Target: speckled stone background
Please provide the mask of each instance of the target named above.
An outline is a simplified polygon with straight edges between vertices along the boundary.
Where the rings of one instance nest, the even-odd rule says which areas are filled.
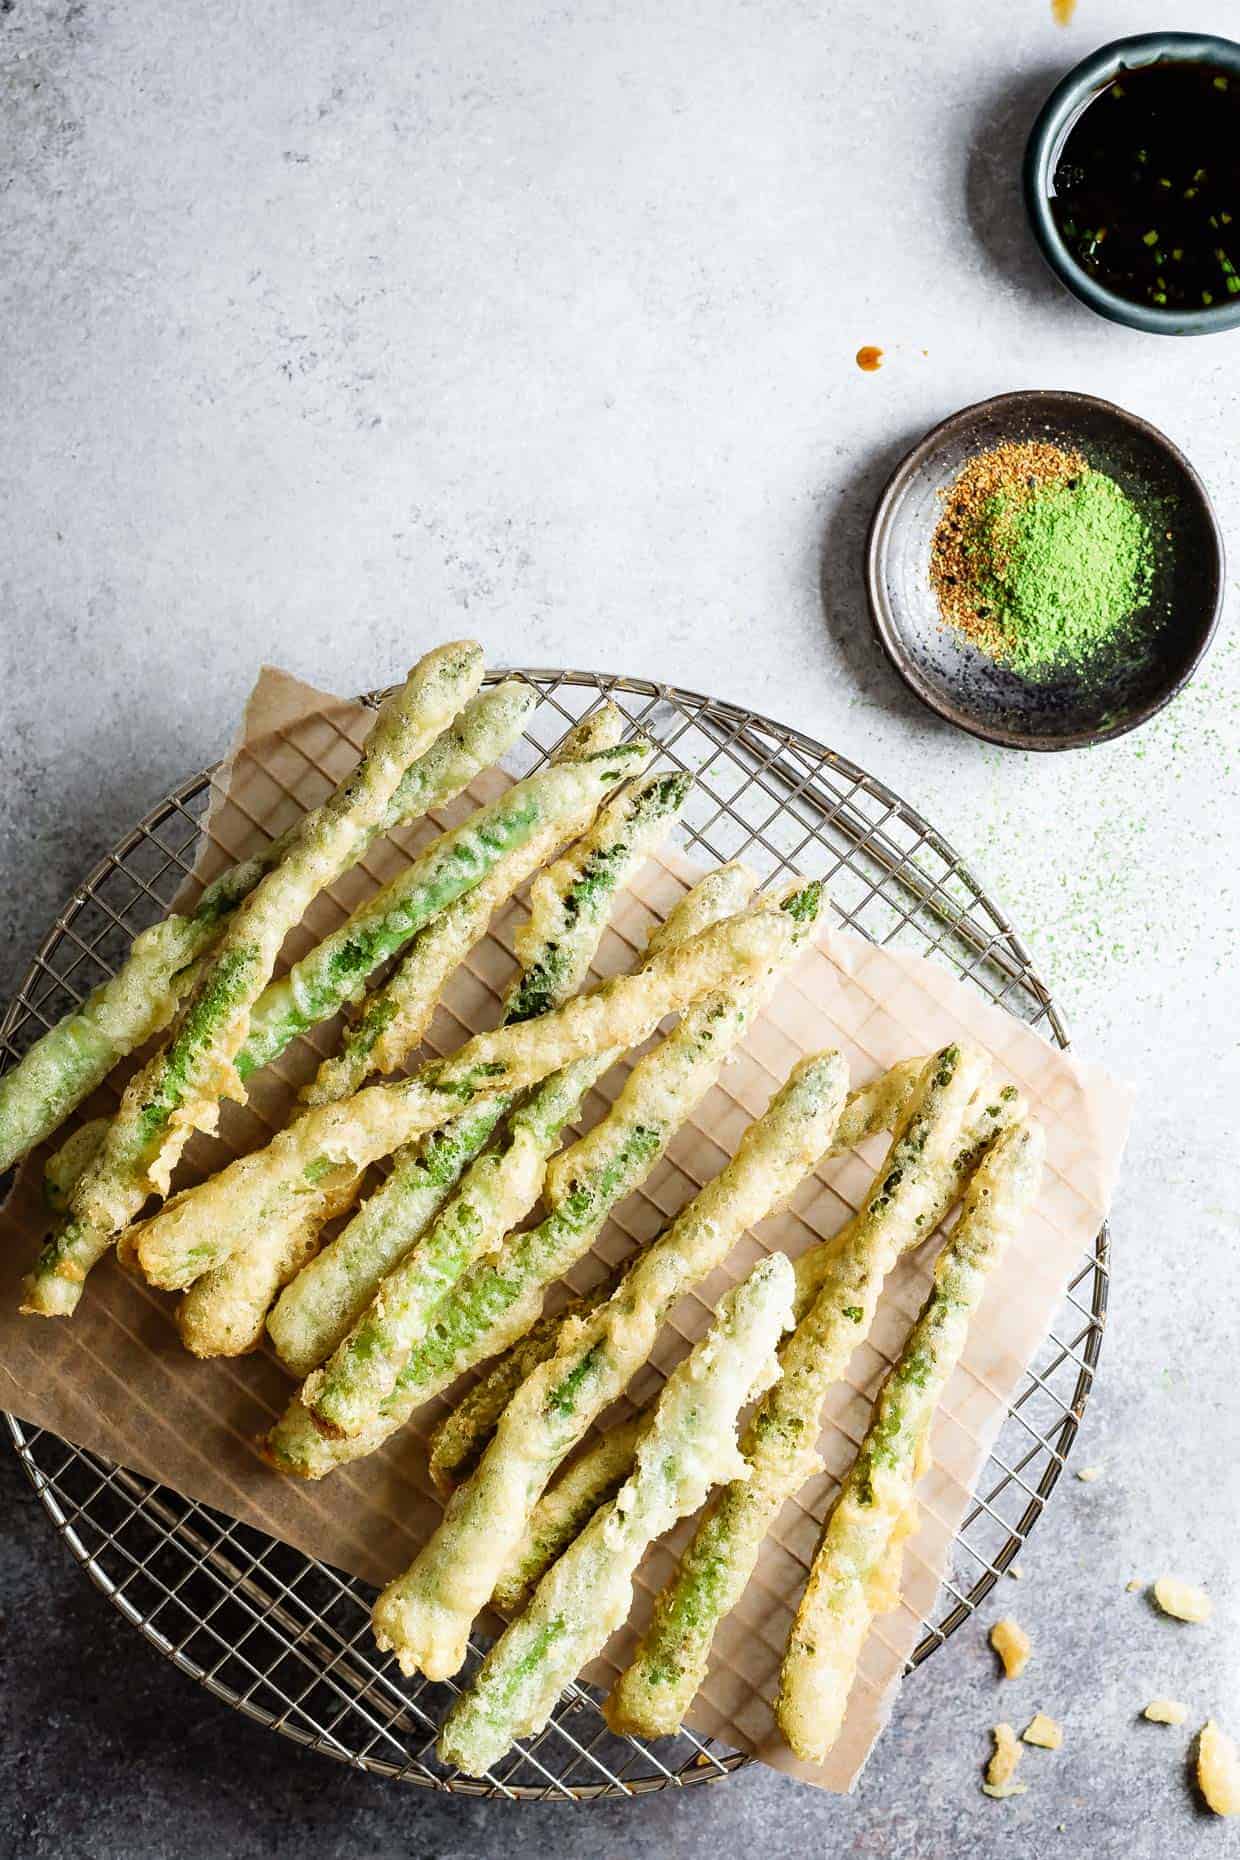
[[[1236,30],[1235,3],[1084,0],[1066,31],[1043,0],[859,8],[839,0],[476,0],[470,5],[342,0],[170,7],[158,0],[0,0],[4,442],[0,449],[0,990],[15,981],[34,941],[89,862],[174,779],[220,752],[261,658],[343,690],[384,682],[436,637],[476,631],[495,660],[631,668],[745,700],[815,731],[907,793],[979,867],[1051,974],[1081,1042],[1142,1088],[1116,1219],[1113,1319],[1077,1462],[1104,1469],[1096,1484],[1065,1480],[1004,1595],[1036,1642],[1025,1678],[1002,1685],[983,1637],[997,1602],[912,1679],[855,1799],[837,1801],[756,1771],[710,1790],[579,1809],[441,1800],[347,1773],[261,1732],[196,1690],[126,1628],[58,1546],[14,1461],[4,1462],[2,1852],[25,1857],[486,1857],[745,1855],[1196,1857],[1223,1852],[1231,1831],[1196,1808],[1185,1772],[1190,1732],[1212,1712],[1239,1733],[1237,1311],[1240,1301],[1238,933],[1240,671],[1234,598],[1210,662],[1186,696],[1141,734],[1094,753],[1026,759],[952,735],[905,697],[874,650],[859,587],[862,529],[884,475],[910,440],[955,406],[1013,386],[1078,387],[1120,400],[1170,431],[1209,481],[1237,550],[1239,335],[1176,344],[1107,327],[1057,291],[1030,249],[1014,180],[1022,134],[1054,76],[1108,37],[1169,24]],[[1066,1722],[1061,1753],[1026,1752],[1024,1798],[997,1804],[978,1792],[989,1724],[1038,1708]],[[1162,1621],[1125,1583],[1167,1569],[1207,1583],[1218,1606],[1206,1629]],[[1190,1703],[1183,1732],[1137,1721],[1155,1691]],[[852,361],[866,342],[886,350],[875,376]]]

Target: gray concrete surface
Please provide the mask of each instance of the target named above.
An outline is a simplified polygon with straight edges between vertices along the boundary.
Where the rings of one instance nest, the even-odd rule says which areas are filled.
[[[977,1622],[913,1678],[855,1799],[836,1801],[757,1771],[705,1792],[574,1810],[426,1799],[297,1753],[211,1701],[149,1651],[70,1566],[12,1461],[5,1465],[2,1852],[28,1856],[569,1856],[765,1855],[1198,1857],[1223,1852],[1230,1831],[1199,1813],[1185,1779],[1188,1732],[1212,1712],[1240,1732],[1237,1540],[1237,942],[1240,680],[1234,601],[1208,667],[1176,706],[1139,735],[1095,753],[1024,759],[954,736],[907,700],[875,653],[860,595],[857,554],[872,498],[902,446],[954,406],[1022,384],[1084,388],[1129,404],[1184,444],[1212,487],[1236,552],[1238,336],[1174,344],[1105,327],[1055,290],[1028,245],[1013,180],[1022,133],[1053,75],[1109,36],[1170,23],[1234,29],[1235,4],[1201,0],[1188,23],[1148,0],[1084,0],[1066,32],[1043,0],[858,8],[836,0],[655,0],[396,5],[380,0],[169,7],[154,0],[2,0],[4,443],[0,456],[0,989],[12,984],[49,917],[100,850],[175,777],[216,754],[262,657],[344,690],[387,680],[432,638],[475,630],[496,660],[631,668],[744,699],[815,731],[907,793],[972,857],[1048,968],[1084,1047],[1139,1083],[1141,1100],[1116,1216],[1114,1314],[1082,1447],[1104,1478],[1062,1485],[1005,1598],[1035,1635],[1029,1675],[1004,1691]],[[1028,1795],[1001,1805],[977,1789],[989,1723],[1038,1707],[1065,1719],[1064,1751],[1027,1754]],[[1208,1583],[1218,1602],[1208,1629],[1160,1621],[1124,1584],[1166,1568]],[[1136,1722],[1155,1690],[1191,1704],[1185,1732]],[[853,365],[863,342],[887,351],[877,375]]]

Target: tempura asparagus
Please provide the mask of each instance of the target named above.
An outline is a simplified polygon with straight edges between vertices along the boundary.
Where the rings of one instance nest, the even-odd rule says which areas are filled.
[[[902,1541],[916,1525],[914,1490],[927,1454],[930,1425],[948,1380],[963,1351],[971,1318],[980,1301],[988,1275],[1021,1225],[1037,1191],[1045,1145],[1040,1126],[1026,1121],[1001,1135],[981,1163],[967,1191],[960,1218],[936,1262],[933,1287],[899,1359],[880,1392],[869,1429],[831,1511],[785,1652],[777,1708],[779,1727],[795,1753],[807,1761],[822,1761],[839,1732],[863,1640],[874,1616],[896,1606]]]
[[[508,1351],[497,1357],[432,1431],[428,1444],[428,1469],[437,1488],[446,1495],[476,1464],[502,1411],[520,1383],[555,1352],[562,1323],[568,1317],[582,1317],[609,1296],[615,1284],[602,1283],[583,1298],[573,1299],[561,1313],[540,1318]],[[898,1064],[877,1079],[848,1093],[831,1146],[822,1160],[853,1147],[882,1130],[892,1128],[907,1107],[924,1064],[924,1058]],[[821,1249],[815,1248],[797,1258],[799,1316],[817,1288],[810,1278]]]
[[[315,1480],[337,1466],[376,1450],[430,1396],[448,1386],[462,1371],[508,1345],[536,1319],[545,1287],[571,1267],[601,1230],[611,1209],[644,1178],[675,1130],[710,1083],[726,1056],[722,1034],[726,1024],[734,1041],[749,1010],[743,997],[706,1026],[696,1019],[685,1038],[683,1025],[635,1068],[607,1119],[558,1159],[557,1181],[544,1184],[552,1210],[538,1226],[513,1236],[501,1260],[480,1262],[467,1272],[406,1361],[392,1390],[363,1431],[348,1439],[326,1439],[306,1407],[296,1398],[266,1438],[267,1455],[280,1470]],[[771,944],[771,960],[752,969],[754,977],[773,977],[801,948],[824,902],[820,883],[812,881],[786,896],[759,898],[750,909],[703,934],[729,942],[733,925],[782,924]],[[665,949],[631,980],[638,990],[651,974],[680,960],[679,951]],[[700,992],[739,992],[740,969]],[[644,1032],[606,1041],[620,1050],[640,1043]],[[575,1166],[578,1155],[590,1157],[590,1170]]]
[[[510,1558],[493,1592],[492,1603],[507,1614],[522,1605],[528,1592],[598,1506],[612,1495],[627,1474],[637,1437],[648,1417],[640,1414],[630,1422],[614,1427],[580,1455],[548,1489],[533,1511],[522,1543]],[[981,1154],[997,1134],[1026,1115],[1023,1101],[1013,1087],[1007,1087],[997,1094],[976,1094],[962,1146],[944,1179],[943,1190],[926,1226],[936,1226],[956,1199]],[[465,1425],[470,1415],[467,1396],[436,1428],[429,1441],[431,1474],[440,1489],[450,1491],[456,1480],[445,1474],[445,1465],[462,1477],[474,1464],[517,1383],[512,1382],[478,1437]],[[844,1235],[803,1252],[794,1263],[795,1282],[794,1315],[799,1320],[809,1308]],[[561,1318],[549,1319],[524,1372],[528,1374],[553,1352]],[[492,1393],[489,1376],[478,1385],[494,1400],[520,1345],[497,1363]],[[838,1147],[838,1131],[855,1111],[861,1092],[850,1093],[837,1128],[837,1142],[826,1156]],[[598,1304],[608,1293],[605,1285],[593,1299]],[[467,1456],[462,1464],[452,1457],[457,1451]],[[460,1416],[463,1425],[458,1432],[451,1424]]]
[[[651,1418],[647,1413],[640,1413],[606,1432],[561,1472],[534,1507],[522,1537],[501,1571],[491,1597],[491,1604],[509,1616],[524,1608],[542,1575],[581,1531],[597,1509],[615,1495],[632,1470],[637,1445]]]
[[[544,822],[531,837],[501,856],[483,881],[426,926],[390,982],[373,997],[360,1024],[383,1031],[347,1044],[342,1056],[325,1059],[303,1097],[308,1104],[325,1104],[346,1096],[388,1057],[395,1064],[419,1042],[451,972],[484,931],[494,910],[552,854],[559,843],[580,833],[589,823],[595,795],[572,792],[548,806]],[[328,1195],[312,1196],[256,1229],[235,1252],[191,1287],[178,1311],[178,1324],[185,1344],[199,1355],[237,1354],[257,1346],[275,1294],[311,1260],[323,1224],[345,1211],[357,1197],[359,1173]],[[610,706],[566,738],[567,760],[618,739],[622,718]],[[587,936],[591,919],[584,915],[577,937],[585,944],[582,971],[597,938]],[[603,808],[602,817],[629,810],[624,795]],[[577,865],[562,860],[556,869],[576,873]],[[536,947],[560,950],[547,936]]]
[[[475,1262],[497,1253],[506,1234],[526,1216],[541,1190],[548,1160],[566,1124],[577,1115],[587,1090],[620,1055],[605,1051],[544,1080],[511,1115],[503,1144],[476,1161],[455,1196],[380,1288],[374,1300],[325,1367],[307,1379],[300,1398],[324,1432],[352,1437],[368,1429],[437,1311]],[[648,956],[684,941],[743,906],[753,892],[753,875],[734,865],[712,874],[689,894],[650,939]],[[704,1003],[694,1013],[710,1012]]]
[[[847,1085],[847,1069],[837,1052],[808,1059],[796,1068],[763,1117],[749,1127],[734,1157],[627,1272],[613,1296],[587,1318],[568,1325],[554,1357],[535,1371],[510,1402],[476,1471],[452,1496],[442,1522],[388,1596],[400,1600],[402,1662],[440,1680],[458,1670],[467,1649],[469,1629],[525,1532],[531,1513],[553,1472],[646,1360],[674,1301],[723,1262],[742,1233],[782,1204],[818,1160],[838,1120]]]
[[[741,1464],[735,1442],[736,1413],[752,1393],[778,1374],[773,1347],[789,1320],[791,1270],[784,1255],[763,1259],[744,1282],[723,1300],[713,1328],[665,1384],[650,1429],[640,1442],[634,1472],[611,1503],[601,1509],[541,1582],[527,1611],[508,1628],[446,1718],[437,1747],[440,1758],[472,1775],[483,1775],[517,1737],[543,1726],[564,1686],[603,1645],[631,1607],[634,1572],[647,1545],[698,1506],[712,1484],[735,1475]],[[380,1646],[394,1646],[401,1659],[403,1642],[400,1601],[389,1589],[380,1598],[373,1617]]]
[[[527,1087],[577,1059],[611,1047],[627,1047],[644,1040],[666,1014],[677,1012],[699,997],[777,966],[800,937],[796,917],[762,901],[677,948],[660,951],[640,974],[617,976],[536,1020],[477,1035],[448,1058],[429,1064],[412,1078],[389,1085],[371,1085],[338,1104],[312,1108],[263,1149],[238,1159],[207,1181],[178,1195],[136,1232],[136,1254],[149,1281],[166,1289],[182,1289],[232,1251],[251,1223],[288,1204],[308,1186],[327,1189],[333,1177],[345,1177],[484,1100]]]
[[[255,855],[226,870],[207,886],[196,906],[187,914],[174,913],[139,933],[118,973],[95,988],[83,1003],[45,1033],[0,1080],[0,1173],[46,1138],[104,1080],[118,1062],[169,1026],[198,976],[198,966],[240,904],[292,848],[296,825]],[[424,753],[405,770],[376,832],[415,819],[457,796],[482,769],[496,762],[516,740],[538,697],[536,689],[515,678],[477,694]]]
[[[214,1128],[221,1096],[242,1096],[234,1063],[247,1038],[255,1005],[270,976],[285,935],[300,919],[310,901],[350,865],[382,825],[403,772],[426,748],[481,680],[481,649],[467,641],[428,653],[380,709],[358,766],[325,803],[301,821],[281,862],[264,876],[228,922],[166,1043],[130,1081],[103,1144],[72,1190],[68,1217],[50,1237],[26,1286],[23,1310],[43,1316],[67,1315],[76,1307],[86,1274],[152,1192],[166,1194],[172,1169],[194,1128]]]
[[[340,1345],[385,1280],[434,1221],[448,1217],[448,1198],[475,1157],[479,1155],[511,1100],[496,1096],[482,1114],[475,1111],[428,1140],[397,1152],[390,1176],[360,1208],[352,1221],[281,1299],[268,1327],[281,1358],[294,1373],[309,1374]],[[616,896],[666,832],[686,797],[688,777],[657,775],[633,786],[602,808],[590,832],[532,889],[530,915],[516,939],[520,972],[505,1001],[503,1024],[517,1024],[557,1005],[583,983]],[[537,1093],[512,1145],[508,1176],[514,1194],[522,1191],[513,1175],[541,1182],[542,1164],[534,1142],[539,1128],[547,1145],[557,1137],[550,1099],[560,1088],[549,1078]],[[477,1162],[479,1201],[468,1195],[458,1206],[480,1246],[486,1244],[484,1230],[464,1204],[483,1210],[493,1235],[509,1193],[494,1163]]]
[[[764,1538],[783,1503],[797,1491],[818,1465],[816,1445],[824,1396],[841,1375],[857,1343],[867,1335],[884,1278],[902,1249],[931,1232],[930,1220],[942,1194],[942,1181],[959,1149],[962,1124],[986,1063],[980,1055],[953,1045],[926,1062],[920,1083],[857,1219],[847,1225],[847,1242],[836,1252],[834,1268],[782,1352],[784,1376],[750,1422],[742,1444],[749,1472],[715,1495],[673,1577],[656,1602],[654,1614],[632,1662],[610,1694],[604,1709],[612,1728],[652,1737],[677,1730],[704,1676],[715,1629],[744,1591]]]
[[[479,881],[506,849],[537,832],[550,802],[581,790],[598,795],[617,785],[631,766],[649,754],[643,746],[619,745],[577,762],[550,767],[531,776],[436,841],[285,976],[265,990],[254,1013],[263,1013],[261,1053],[269,1057],[320,1013],[330,1013],[362,989],[368,970],[414,935],[420,926]],[[69,1284],[75,1304],[83,1274],[110,1244],[113,1229],[135,1214],[150,1191],[164,1192],[173,1151],[186,1136],[191,1118],[173,1061],[186,1043],[201,1054],[200,1072],[211,1050],[210,1027],[221,1021],[220,1004],[230,998],[230,982],[217,995],[209,992],[201,1030],[193,1002],[165,1060],[159,1057],[132,1082],[98,1158],[75,1188],[68,1224],[48,1242],[29,1290],[28,1309],[50,1316],[64,1309]],[[240,1097],[258,1050],[249,1040],[230,1063],[217,1056],[209,1089]],[[244,1232],[220,1226],[213,1265],[241,1242]],[[226,945],[241,932],[248,903],[228,930],[216,961],[231,961]],[[143,1159],[158,1148],[158,1159],[149,1168]],[[175,1089],[165,1095],[159,1079],[170,1080]],[[200,1092],[199,1107],[205,1120],[207,1099]],[[175,1119],[163,1101],[170,1094]]]
[[[585,1316],[610,1296],[617,1280],[613,1276],[600,1281],[589,1293],[571,1298],[563,1308],[543,1314],[517,1342],[486,1365],[478,1378],[435,1426],[428,1439],[428,1471],[438,1491],[446,1497],[476,1465],[505,1407],[526,1377],[554,1354],[564,1322]]]
[[[607,1118],[550,1165],[543,1188],[551,1212],[532,1230],[515,1233],[498,1259],[480,1259],[436,1308],[430,1325],[409,1349],[391,1392],[360,1419],[352,1436],[368,1451],[416,1406],[449,1385],[461,1372],[515,1341],[537,1317],[546,1287],[581,1258],[601,1231],[612,1208],[644,1180],[686,1116],[706,1092],[788,962],[794,959],[821,906],[821,887],[814,884],[781,901],[775,893],[765,903],[777,916],[791,910],[798,932],[786,942],[781,959],[746,981],[741,977],[696,1004],[667,1038],[635,1067]]]

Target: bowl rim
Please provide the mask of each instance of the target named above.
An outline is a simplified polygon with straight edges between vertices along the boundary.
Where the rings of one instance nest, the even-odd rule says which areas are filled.
[[[1154,424],[1109,400],[1068,389],[1018,389],[968,404],[936,423],[897,463],[875,504],[865,538],[865,584],[872,623],[886,657],[903,684],[939,717],[978,739],[1005,747],[1042,753],[1094,746],[1116,739],[1147,723],[1189,684],[1214,640],[1223,610],[1226,586],[1226,560],[1224,539],[1212,501],[1203,480],[1180,448]],[[923,677],[904,646],[895,627],[884,575],[892,515],[909,482],[925,458],[933,454],[948,434],[981,418],[1034,400],[1073,411],[1084,408],[1109,415],[1154,443],[1183,475],[1199,501],[1213,545],[1213,605],[1204,620],[1199,643],[1180,673],[1121,722],[1095,729],[1078,729],[1054,735],[1006,729],[978,721],[962,705],[950,703]]]
[[[1049,180],[1065,136],[1086,103],[1121,71],[1169,59],[1178,62],[1214,61],[1240,74],[1240,43],[1217,35],[1187,32],[1151,32],[1119,38],[1100,47],[1068,71],[1048,97],[1029,134],[1022,166],[1022,193],[1036,243],[1050,269],[1073,295],[1101,316],[1142,333],[1184,336],[1210,334],[1240,326],[1240,296],[1218,305],[1193,309],[1168,309],[1136,303],[1101,285],[1078,264],[1060,235],[1049,207]]]

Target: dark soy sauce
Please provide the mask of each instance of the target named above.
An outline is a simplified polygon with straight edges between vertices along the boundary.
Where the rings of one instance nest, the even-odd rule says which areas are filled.
[[[1050,209],[1071,256],[1100,284],[1128,301],[1161,307],[1201,309],[1240,296],[1240,75],[1206,63],[1164,60],[1122,72],[1086,105],[1068,133],[1054,171]]]

